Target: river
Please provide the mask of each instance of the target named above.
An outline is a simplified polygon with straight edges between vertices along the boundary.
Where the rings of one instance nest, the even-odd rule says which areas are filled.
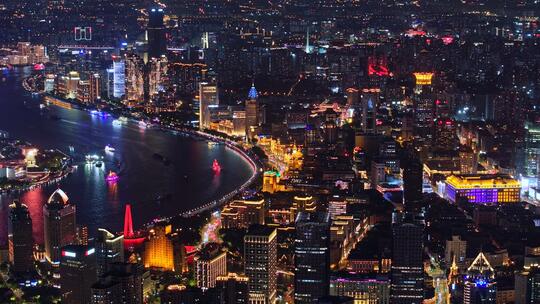
[[[16,197],[28,206],[33,222],[34,239],[38,244],[43,242],[43,227],[42,206],[52,192],[58,187],[65,191],[77,209],[77,224],[87,226],[92,236],[98,227],[115,231],[122,231],[124,207],[126,203],[131,203],[135,229],[155,218],[174,215],[220,197],[240,187],[252,174],[252,168],[242,157],[223,145],[209,146],[206,141],[179,134],[153,129],[142,129],[134,122],[121,126],[112,125],[112,119],[96,116],[84,111],[53,106],[46,110],[39,109],[40,98],[30,96],[21,86],[21,79],[31,71],[27,68],[13,70],[0,76],[0,130],[8,131],[11,137],[31,142],[41,148],[58,149],[81,159],[88,153],[97,154],[104,157],[104,164],[101,168],[79,162],[76,171],[58,184],[32,190]],[[12,197],[5,195],[0,197],[0,244],[4,244],[7,237],[7,218]],[[106,183],[105,176],[110,170],[117,172],[120,179],[115,183]],[[212,163],[215,158],[221,164],[222,170],[218,175],[213,172]],[[169,166],[153,156],[156,152],[170,160]],[[112,153],[106,153],[103,148],[111,144],[116,150]]]

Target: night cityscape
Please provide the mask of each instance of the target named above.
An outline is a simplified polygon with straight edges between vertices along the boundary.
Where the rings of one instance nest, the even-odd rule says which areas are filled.
[[[0,303],[146,304],[540,304],[540,0],[13,0],[0,0]]]

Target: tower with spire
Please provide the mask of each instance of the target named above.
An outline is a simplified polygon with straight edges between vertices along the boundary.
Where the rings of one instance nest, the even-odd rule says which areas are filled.
[[[248,93],[248,98],[245,103],[246,123],[246,134],[249,140],[256,136],[258,132],[258,128],[260,124],[259,117],[259,111],[258,93],[255,87],[254,81],[252,81],[252,85]]]
[[[312,52],[312,48],[310,44],[310,34],[309,27],[308,25],[306,32],[306,38],[305,51],[308,55],[309,54]]]

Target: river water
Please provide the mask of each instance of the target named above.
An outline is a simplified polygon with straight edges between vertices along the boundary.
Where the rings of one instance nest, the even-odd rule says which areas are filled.
[[[206,203],[238,188],[250,177],[252,172],[248,163],[240,156],[222,145],[210,146],[205,141],[181,134],[177,135],[156,129],[142,129],[134,122],[121,126],[112,125],[113,119],[96,116],[84,111],[53,106],[46,110],[39,109],[40,98],[30,96],[21,87],[21,78],[30,73],[30,69],[15,69],[0,76],[0,130],[8,131],[11,137],[28,141],[42,148],[58,149],[81,160],[76,171],[58,184],[36,189],[16,196],[29,207],[32,218],[35,242],[43,242],[43,229],[42,206],[53,191],[58,187],[65,191],[77,209],[77,224],[88,226],[91,236],[99,228],[122,231],[124,207],[126,203],[131,203],[135,229],[157,217],[174,215]],[[0,244],[4,244],[7,237],[7,218],[12,197],[4,195],[0,199]],[[100,168],[93,165],[86,165],[82,160],[86,154],[97,154],[104,157],[104,165]],[[104,178],[111,169],[119,175],[117,183],[107,183]],[[215,158],[221,164],[222,170],[218,175],[213,172],[212,163]],[[155,152],[170,160],[169,166],[154,156]],[[117,150],[112,153],[104,152],[105,145],[111,145]]]

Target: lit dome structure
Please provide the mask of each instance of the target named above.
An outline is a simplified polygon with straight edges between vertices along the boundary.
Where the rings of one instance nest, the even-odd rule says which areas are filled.
[[[69,199],[65,192],[63,190],[59,189],[56,190],[56,191],[52,193],[47,202],[47,204],[59,204],[64,205],[68,204]]]

